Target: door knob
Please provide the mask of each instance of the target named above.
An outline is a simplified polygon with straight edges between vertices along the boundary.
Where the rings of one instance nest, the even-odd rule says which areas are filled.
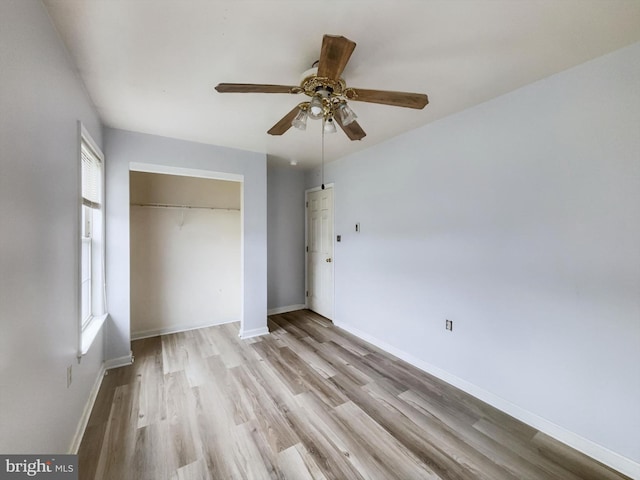
[[[326,261],[327,263],[331,263],[332,261],[332,259],[331,258],[327,258]]]

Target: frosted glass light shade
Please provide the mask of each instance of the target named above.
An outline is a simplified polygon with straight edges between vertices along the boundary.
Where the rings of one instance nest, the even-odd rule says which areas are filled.
[[[292,126],[293,126],[298,129],[302,130],[306,130],[306,124],[308,116],[307,111],[300,108],[296,116],[292,121]]]
[[[340,115],[340,119],[342,123],[342,125],[346,126],[350,124],[357,119],[357,115],[353,111],[346,103],[342,103],[338,109],[338,115]]]
[[[325,133],[336,133],[336,128],[334,120],[330,117],[324,121],[323,127]]]
[[[311,100],[309,105],[308,114],[312,119],[319,119],[323,117],[324,111],[322,100],[319,96],[315,95]]]

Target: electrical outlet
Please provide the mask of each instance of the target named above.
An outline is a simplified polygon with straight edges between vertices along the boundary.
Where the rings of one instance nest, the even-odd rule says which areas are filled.
[[[360,232],[360,224],[359,222],[355,224],[355,232]]]
[[[453,327],[453,323],[452,320],[450,320],[446,319],[446,330],[451,331],[452,331]]]
[[[69,365],[67,368],[67,388],[69,388],[72,382],[72,365]]]

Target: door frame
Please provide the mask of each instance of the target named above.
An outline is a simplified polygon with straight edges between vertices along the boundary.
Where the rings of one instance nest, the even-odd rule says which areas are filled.
[[[239,334],[240,338],[244,338],[245,312],[245,284],[246,282],[245,271],[245,180],[243,174],[230,173],[211,170],[196,169],[166,165],[149,164],[138,162],[130,162],[127,175],[127,194],[130,195],[130,190],[131,186],[129,180],[130,172],[137,172],[157,174],[161,174],[218,180],[230,181],[240,183],[240,288],[240,327]],[[129,226],[127,242],[129,252],[131,247],[131,230]],[[129,270],[126,275],[130,282],[130,277],[131,259],[129,259]],[[131,342],[131,321],[129,316],[129,334]],[[130,205],[128,205],[127,213],[130,221]],[[129,284],[129,294],[130,296],[130,283]],[[129,307],[131,303],[129,296]]]
[[[309,275],[308,250],[308,220],[308,195],[311,193],[322,190],[322,186],[317,186],[305,190],[305,209],[304,207],[305,215],[305,269],[305,308],[309,309],[309,298],[307,294],[309,281],[308,280]],[[324,185],[326,189],[332,189],[333,193],[332,198],[332,217],[331,222],[333,231],[331,240],[333,244],[333,252],[331,270],[332,268],[332,278],[333,278],[331,294],[332,312],[332,316],[335,317],[335,260],[336,254],[335,243],[335,197],[336,191],[334,183],[328,183]],[[333,322],[334,318],[328,318]]]

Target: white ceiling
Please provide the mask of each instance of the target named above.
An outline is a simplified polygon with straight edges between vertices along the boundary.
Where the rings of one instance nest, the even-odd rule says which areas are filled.
[[[397,0],[393,1],[315,0],[206,0],[47,0],[43,1],[72,56],[105,125],[123,129],[267,153],[274,163],[286,163],[293,158],[302,169],[319,163],[321,145],[320,122],[309,122],[306,132],[293,128],[281,137],[269,136],[266,131],[303,99],[289,94],[218,94],[212,87],[221,82],[297,85],[301,75],[318,58],[323,33],[345,35],[358,44],[343,74],[348,86],[427,93],[431,102],[423,111],[351,101],[367,136],[361,141],[350,142],[342,132],[326,137],[327,162],[508,92],[532,82],[640,40],[640,0]]]

